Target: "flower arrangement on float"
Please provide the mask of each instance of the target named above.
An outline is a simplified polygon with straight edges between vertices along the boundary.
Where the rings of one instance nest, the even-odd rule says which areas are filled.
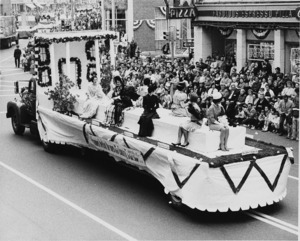
[[[59,78],[59,82],[56,83],[54,89],[46,91],[45,94],[49,96],[48,100],[53,100],[53,111],[56,111],[63,114],[70,114],[70,112],[74,109],[74,105],[77,101],[76,97],[78,97],[77,95],[73,95],[70,91],[71,88],[75,86],[75,84],[65,75],[61,74]]]

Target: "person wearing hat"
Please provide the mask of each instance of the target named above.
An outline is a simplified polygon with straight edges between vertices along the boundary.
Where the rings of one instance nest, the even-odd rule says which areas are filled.
[[[19,48],[19,45],[17,45],[15,50],[14,51],[15,66],[17,68],[21,67],[20,66],[20,58],[22,54],[22,52]]]
[[[221,104],[222,97],[221,93],[218,92],[213,95],[213,100],[211,106],[208,108],[207,113],[207,122],[210,129],[211,130],[221,131],[220,132],[220,142],[219,146],[220,150],[224,151],[228,151],[227,143],[229,134],[229,127],[223,123],[221,123],[218,118],[225,115],[225,111],[222,105]]]
[[[188,105],[188,111],[190,114],[190,120],[187,121],[181,124],[180,125],[178,131],[178,138],[176,143],[172,143],[173,146],[178,146],[187,147],[189,144],[188,138],[189,134],[189,132],[193,132],[196,130],[201,128],[202,124],[203,116],[204,116],[202,111],[197,103],[199,97],[196,93],[192,93],[190,96],[190,101]],[[184,142],[182,145],[181,142],[182,136],[184,136]]]
[[[186,108],[188,104],[186,102],[187,98],[187,94],[184,91],[186,84],[183,82],[179,82],[177,85],[177,89],[174,94],[173,97],[173,102],[171,106],[172,114],[176,116],[182,117],[186,117],[189,116],[189,115]]]

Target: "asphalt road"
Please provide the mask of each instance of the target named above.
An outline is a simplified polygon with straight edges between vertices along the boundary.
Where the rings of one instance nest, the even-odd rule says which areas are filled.
[[[287,197],[279,203],[269,207],[257,209],[253,212],[219,213],[209,213],[186,209],[179,212],[170,207],[162,186],[156,180],[149,176],[118,164],[103,153],[95,153],[82,157],[79,150],[73,147],[60,146],[55,154],[46,153],[39,142],[27,130],[23,136],[14,136],[9,119],[6,119],[6,102],[18,96],[13,94],[13,81],[19,79],[27,79],[31,76],[14,67],[12,55],[14,47],[7,50],[0,50],[0,148],[1,152],[0,161],[0,240],[141,240],[298,240],[298,180],[299,161],[298,142],[289,140],[271,133],[264,133],[254,130],[246,130],[253,138],[285,146],[290,146],[294,148],[295,161],[289,176]],[[26,40],[20,40],[21,48],[26,44]]]

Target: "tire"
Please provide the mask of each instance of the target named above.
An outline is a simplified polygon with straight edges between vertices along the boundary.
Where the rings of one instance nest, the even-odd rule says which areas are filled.
[[[44,142],[46,141],[42,140],[42,143],[44,150],[45,151],[49,153],[54,153],[55,149],[55,144],[48,142]]]
[[[181,198],[178,197],[171,194],[169,194],[169,201],[170,199],[169,203],[172,207],[173,208],[176,210],[180,210],[184,207],[183,206]]]
[[[16,135],[23,135],[25,131],[25,126],[20,125],[18,122],[17,114],[15,113],[14,112],[11,118],[11,121],[13,130]]]

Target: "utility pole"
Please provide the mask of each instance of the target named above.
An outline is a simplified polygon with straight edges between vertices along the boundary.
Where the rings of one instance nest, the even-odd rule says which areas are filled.
[[[115,22],[115,0],[112,0],[112,7],[111,5],[112,9],[112,27],[115,32],[115,25],[116,27]]]
[[[102,30],[106,30],[105,15],[104,0],[101,0],[101,12],[102,24],[101,28],[102,26]]]

